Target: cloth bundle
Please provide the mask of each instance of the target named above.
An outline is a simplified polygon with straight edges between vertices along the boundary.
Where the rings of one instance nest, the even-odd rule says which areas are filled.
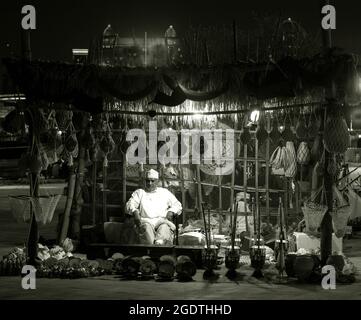
[[[284,169],[285,175],[287,177],[291,178],[295,177],[297,169],[296,156],[296,154],[293,142],[287,142],[285,147],[281,146],[277,147],[276,149],[271,156],[270,161],[271,166],[275,169],[277,170],[282,169]]]

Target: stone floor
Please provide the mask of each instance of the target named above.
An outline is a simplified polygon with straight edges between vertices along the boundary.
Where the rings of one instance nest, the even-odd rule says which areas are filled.
[[[49,299],[53,300],[78,299],[93,300],[97,299],[134,300],[143,299],[156,300],[160,299],[179,300],[246,300],[250,299],[265,300],[355,300],[361,299],[361,275],[356,274],[356,282],[350,285],[344,285],[338,284],[336,290],[323,290],[320,284],[301,284],[295,281],[290,281],[286,284],[275,284],[271,281],[263,279],[259,280],[251,277],[252,269],[245,266],[238,269],[241,275],[237,281],[230,281],[225,276],[226,270],[222,269],[218,271],[219,277],[214,283],[202,280],[203,270],[198,270],[193,282],[183,283],[177,281],[167,282],[123,280],[116,276],[105,276],[93,278],[69,280],[57,279],[37,279],[36,290],[22,290],[20,277],[0,277],[0,299]],[[19,246],[26,242],[27,226],[22,226],[13,222],[10,211],[4,202],[2,207],[0,203],[0,231],[0,256],[4,255],[15,245]],[[361,271],[361,235],[351,239],[344,239],[344,252]],[[40,229],[41,234],[47,239],[55,236],[56,217],[51,225]]]

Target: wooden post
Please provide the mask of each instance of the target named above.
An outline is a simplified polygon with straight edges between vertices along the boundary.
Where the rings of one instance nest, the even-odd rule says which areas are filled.
[[[247,204],[248,206],[247,197],[247,158],[248,148],[246,143],[244,146],[244,153],[243,158],[244,156],[243,167],[243,178],[244,196],[244,203],[245,217],[246,229],[247,233],[249,231],[248,222],[248,211]],[[255,224],[255,221],[254,222]]]
[[[258,144],[258,140],[256,137],[255,142],[255,187],[256,205],[256,210],[257,214],[261,215],[260,205],[259,196],[259,183],[258,179],[259,173],[259,163]],[[257,227],[260,228],[260,227],[261,226]],[[259,228],[258,230],[260,230]]]
[[[332,162],[332,155],[325,149],[325,163],[324,180],[326,191],[327,205],[329,209],[326,213],[321,224],[321,239],[320,243],[321,251],[321,264],[325,265],[328,258],[332,253],[332,235],[333,231],[332,222],[332,218],[330,212],[333,206],[333,195],[332,188],[333,180],[327,169],[330,160]],[[332,46],[331,29],[325,31],[322,27],[322,34],[324,51],[327,52]],[[336,98],[335,88],[335,84],[333,81],[326,90],[326,94],[328,98]],[[321,7],[329,4],[329,0],[321,0]],[[325,117],[323,123],[323,128],[324,130],[327,118],[327,106],[325,112]]]
[[[200,165],[196,165],[196,176],[197,180],[198,196],[198,208],[201,215],[200,219],[203,215],[202,206],[203,201],[202,196],[202,189],[201,180],[200,169]]]
[[[218,176],[218,180],[219,196],[219,208],[218,212],[219,218],[219,234],[223,233],[222,232],[222,223],[221,223],[223,207],[222,204],[222,176]],[[232,193],[232,190],[231,191]]]
[[[33,209],[32,205],[30,203],[31,217],[31,222],[28,236],[27,245],[27,263],[30,265],[36,266],[37,253],[38,249],[38,241],[39,237],[38,226]],[[21,40],[22,58],[25,60],[31,61],[32,57],[31,48],[30,34],[30,30],[26,30],[22,29],[21,34]],[[30,173],[30,197],[39,197],[39,173]],[[36,125],[32,119],[29,125],[29,135],[34,144],[37,137],[37,134],[35,129]],[[40,152],[36,146],[32,145],[33,152]],[[33,119],[33,111],[30,109],[29,111]]]
[[[266,208],[267,220],[269,224],[271,223],[270,204],[270,198],[269,185],[270,165],[269,161],[270,159],[270,140],[271,139],[267,138],[266,143],[266,166],[265,179],[266,199]],[[269,134],[270,131],[271,123],[269,115],[266,117],[267,119],[266,129]]]
[[[182,198],[182,206],[183,210],[182,217],[182,224],[184,225],[186,221],[186,214],[185,209],[187,209],[186,206],[186,195],[185,191],[184,180],[183,167],[181,163],[179,162],[178,168],[179,168],[180,181],[180,185]]]
[[[236,163],[236,159],[238,155],[238,146],[237,139],[235,139],[234,144],[234,152],[235,156],[234,159],[233,170],[231,176],[230,196],[230,205],[231,211],[236,210],[236,208],[231,209],[234,203],[234,191],[235,179]],[[232,226],[236,229],[233,230],[237,231],[236,226]],[[237,214],[236,211],[235,214]],[[232,217],[229,218],[232,219]],[[236,129],[235,127],[234,130]]]
[[[106,222],[107,222],[107,167],[105,163],[103,163],[103,188],[102,196],[103,204],[102,202],[103,216],[103,223]]]
[[[127,173],[126,164],[126,155],[124,152],[123,156],[122,167],[122,175],[123,179],[122,184],[122,194],[123,210],[124,215],[126,211],[127,191],[127,178],[126,171]]]
[[[93,185],[92,188],[92,225],[96,225],[96,221],[97,203],[97,180],[97,161],[98,160],[94,159],[92,169],[92,181]]]
[[[234,62],[237,62],[238,58],[238,38],[237,25],[236,21],[233,21],[233,34],[234,50]]]
[[[82,195],[82,187],[84,182],[85,160],[86,149],[83,144],[79,144],[79,153],[78,160],[77,175],[74,194],[73,205],[70,221],[70,233],[69,235],[71,239],[80,239],[80,219],[82,211],[82,202],[83,204]],[[78,141],[82,141],[84,136],[86,133],[86,129],[88,122],[88,117],[83,117],[81,125],[81,132]]]
[[[64,241],[67,236],[68,232],[70,219],[69,218],[72,205],[75,188],[76,181],[76,177],[74,169],[74,167],[71,167],[72,172],[70,174],[68,184],[68,188],[67,199],[63,217],[63,221],[60,234],[59,235],[58,242],[60,245]]]

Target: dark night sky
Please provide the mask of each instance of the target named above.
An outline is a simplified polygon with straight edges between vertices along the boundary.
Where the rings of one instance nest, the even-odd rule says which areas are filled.
[[[235,19],[239,26],[245,29],[250,28],[252,12],[265,12],[292,18],[300,23],[308,32],[315,33],[320,30],[320,12],[318,0],[289,1],[283,0],[252,0],[248,1],[238,0],[180,0],[176,1],[152,0],[101,0],[94,1],[78,0],[61,0],[18,1],[2,0],[0,4],[0,57],[9,55],[10,51],[6,46],[7,42],[11,44],[11,50],[17,54],[20,52],[20,35],[21,7],[25,4],[33,4],[37,10],[37,29],[32,34],[32,45],[33,57],[52,60],[71,60],[71,48],[87,48],[92,38],[103,30],[109,22],[119,34],[130,37],[133,29],[137,36],[142,36],[146,30],[150,36],[162,35],[171,23],[179,33],[190,24],[214,25],[231,24]],[[335,0],[330,2],[336,6],[337,14],[337,29],[333,34],[333,44],[343,48],[350,52],[361,54],[361,0]]]

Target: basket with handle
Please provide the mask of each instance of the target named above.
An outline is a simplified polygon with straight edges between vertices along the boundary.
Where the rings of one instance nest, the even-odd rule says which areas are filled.
[[[50,195],[35,197],[28,196],[24,195],[16,196],[9,196],[12,213],[18,223],[24,223],[30,222],[31,218],[30,208],[30,204],[32,205],[33,211],[37,222],[44,225],[51,223],[55,210],[60,199],[62,195]]]
[[[324,204],[325,196],[324,185],[315,193],[314,197],[313,197],[304,202],[302,209],[306,226],[306,232],[316,232],[320,226],[324,216],[328,209],[327,205]],[[319,202],[316,200],[319,195],[321,195],[321,201]]]

